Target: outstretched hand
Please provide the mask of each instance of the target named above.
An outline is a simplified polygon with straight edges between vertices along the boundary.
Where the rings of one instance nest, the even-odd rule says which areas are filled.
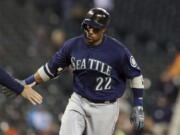
[[[30,101],[33,105],[41,104],[43,99],[41,95],[33,89],[32,90],[33,85],[34,87],[36,83],[35,82],[29,85],[24,85],[24,89],[21,94],[21,96],[25,98]]]

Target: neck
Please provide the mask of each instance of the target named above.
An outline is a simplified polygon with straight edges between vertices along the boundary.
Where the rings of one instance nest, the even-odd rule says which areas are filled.
[[[94,42],[93,44],[92,42],[92,45],[97,46],[101,44],[103,39],[104,38],[100,38],[99,40]]]

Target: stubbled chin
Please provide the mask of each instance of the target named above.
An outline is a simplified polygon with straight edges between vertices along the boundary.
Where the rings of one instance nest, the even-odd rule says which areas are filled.
[[[93,38],[91,37],[87,37],[89,36],[85,35],[85,39],[88,44],[93,44],[95,42]]]
[[[93,42],[93,40],[88,40],[87,38],[86,42],[89,44],[92,44]]]

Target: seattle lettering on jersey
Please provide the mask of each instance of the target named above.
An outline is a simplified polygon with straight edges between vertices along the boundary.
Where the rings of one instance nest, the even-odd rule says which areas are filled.
[[[90,58],[88,59],[82,58],[84,59],[76,59],[75,57],[71,57],[71,63],[73,70],[83,70],[88,69],[97,71],[104,74],[108,76],[112,75],[111,74],[112,67],[109,65],[101,61],[94,59]]]

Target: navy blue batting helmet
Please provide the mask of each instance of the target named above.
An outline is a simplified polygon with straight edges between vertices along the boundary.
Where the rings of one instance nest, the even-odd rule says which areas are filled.
[[[84,27],[85,23],[86,24],[99,29],[107,28],[108,24],[109,26],[110,19],[110,15],[105,9],[101,8],[93,8],[91,9],[90,9],[86,15],[86,16],[82,23],[82,27]]]

